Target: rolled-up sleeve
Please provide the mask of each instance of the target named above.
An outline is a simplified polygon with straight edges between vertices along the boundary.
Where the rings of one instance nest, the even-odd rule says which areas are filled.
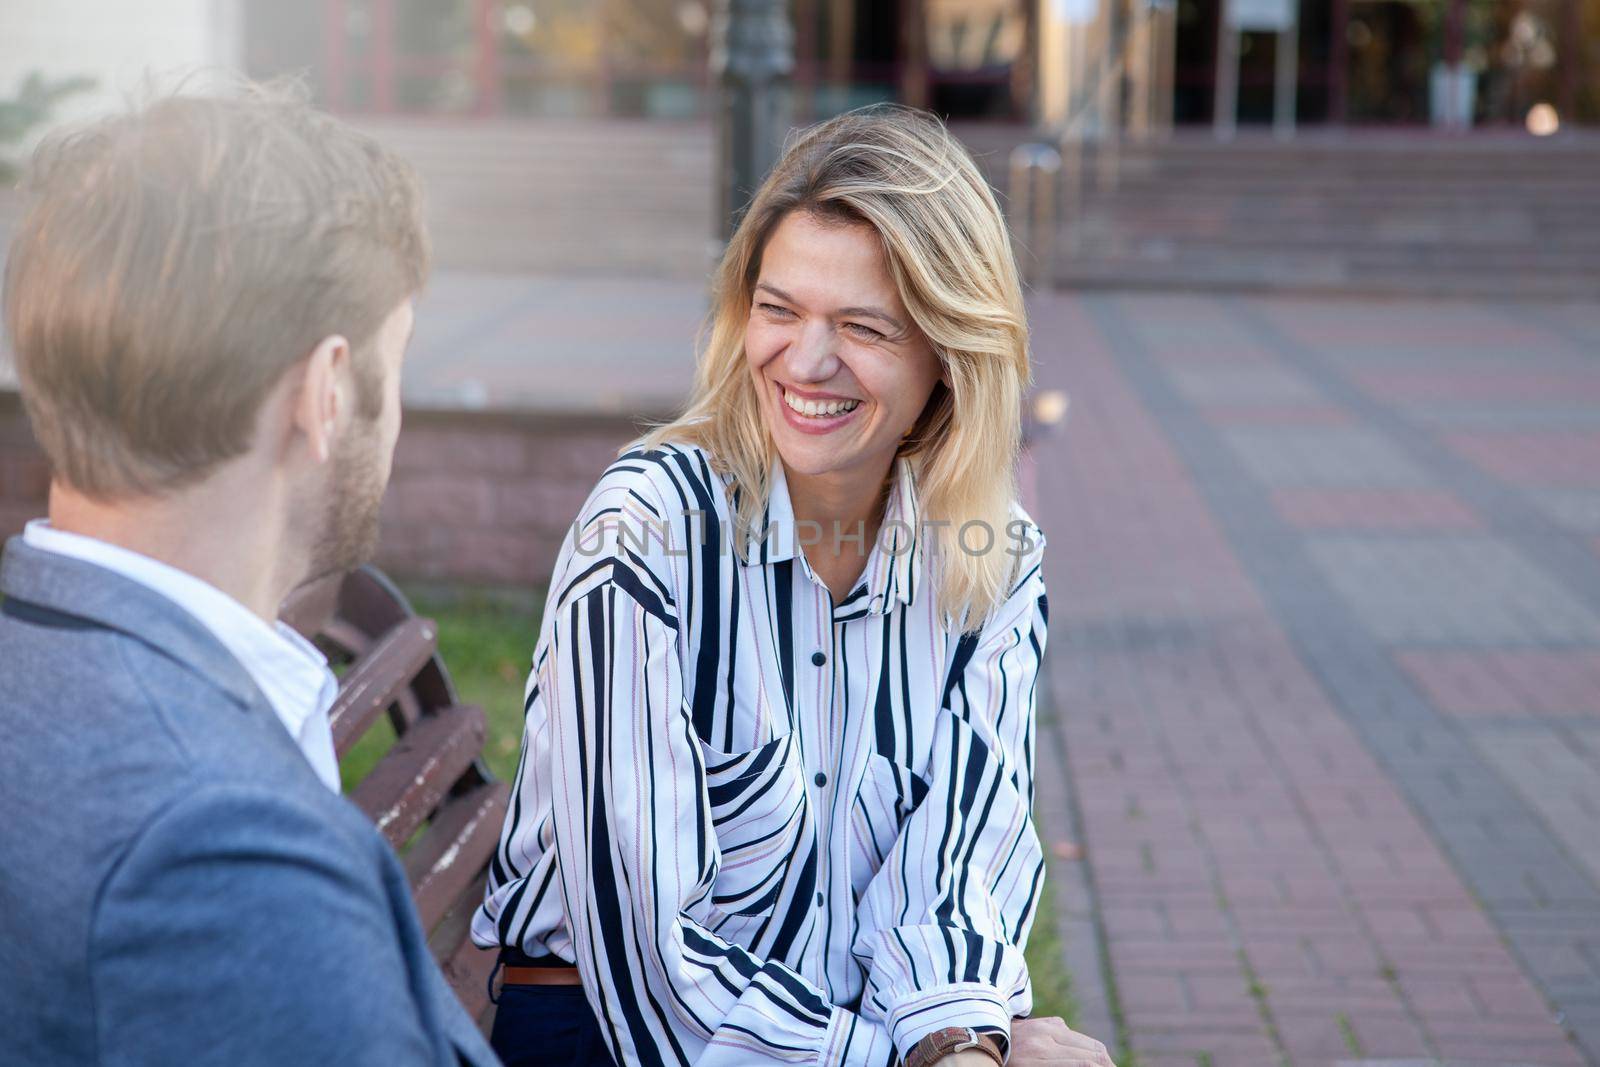
[[[1035,691],[1045,645],[1048,605],[1041,570],[1043,539],[1034,528],[1035,547],[1022,561],[1022,576],[981,629],[960,637],[945,686],[926,775],[928,792],[907,819],[893,847],[866,890],[860,905],[864,920],[854,948],[858,958],[871,959],[862,1012],[887,1026],[902,1058],[921,1037],[945,1026],[968,1026],[1009,1040],[1010,1020],[1031,1011],[1032,993],[1023,951],[1043,880],[1043,856],[1033,819]]]

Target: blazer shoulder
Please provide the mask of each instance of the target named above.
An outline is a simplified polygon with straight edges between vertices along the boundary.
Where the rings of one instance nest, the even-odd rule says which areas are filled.
[[[221,777],[204,764],[173,780],[163,802],[152,808],[128,839],[102,884],[96,908],[117,904],[117,887],[135,884],[148,877],[173,878],[172,869],[203,860],[226,860],[261,877],[297,874],[307,870],[378,875],[384,859],[381,840],[355,809],[326,789],[296,788],[294,783],[243,781]],[[381,889],[381,878],[372,878],[367,888]]]
[[[274,1047],[286,1062],[321,1062],[371,1054],[377,1062],[447,1062],[448,1045],[439,1013],[449,1006],[426,993],[437,983],[421,976],[431,967],[397,861],[359,814],[330,794],[322,797],[250,783],[199,781],[145,822],[101,884],[94,908],[90,945],[92,1005],[101,1047],[160,1049],[150,1062],[170,1062],[204,1048],[257,1062],[262,1048]],[[260,980],[240,983],[227,976],[243,965]],[[253,1010],[271,1002],[272,1012]]]

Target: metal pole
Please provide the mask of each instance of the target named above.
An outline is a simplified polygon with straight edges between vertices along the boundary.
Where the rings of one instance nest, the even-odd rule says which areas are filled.
[[[1279,138],[1288,138],[1294,135],[1297,88],[1298,45],[1298,3],[1291,5],[1290,23],[1277,34],[1275,61],[1275,79],[1274,124],[1275,132]]]
[[[717,135],[718,172],[716,213],[719,237],[727,242],[751,197],[777,159],[791,119],[794,37],[784,0],[719,0],[713,27],[711,68],[719,83]]]
[[[1129,93],[1127,131],[1134,140],[1144,140],[1148,136],[1152,94],[1150,82],[1152,71],[1150,40],[1150,7],[1144,0],[1135,0],[1130,16],[1126,50]]]
[[[1158,5],[1158,55],[1155,61],[1158,73],[1157,106],[1155,117],[1157,131],[1161,137],[1168,137],[1172,132],[1175,97],[1175,85],[1177,14],[1177,3],[1164,0]]]
[[[1018,258],[1024,279],[1036,288],[1042,284],[1049,285],[1054,279],[1057,226],[1057,204],[1060,196],[1059,179],[1062,166],[1062,155],[1051,145],[1039,143],[1028,143],[1017,146],[1011,154],[1009,193],[1012,227],[1020,245]]]
[[[1083,233],[1082,221],[1086,200],[1085,143],[1082,133],[1070,130],[1060,141],[1062,194],[1061,198],[1062,224],[1059,231],[1065,238],[1064,255],[1074,259],[1081,250]]]
[[[1218,41],[1216,59],[1216,82],[1214,98],[1214,131],[1218,139],[1229,140],[1234,136],[1236,128],[1238,67],[1239,63],[1239,30],[1234,26],[1229,9],[1231,0],[1223,0],[1219,7]]]
[[[1443,63],[1446,74],[1446,127],[1453,130],[1465,128],[1469,123],[1466,116],[1460,74],[1462,67],[1464,32],[1465,0],[1448,0],[1446,13],[1443,52]]]

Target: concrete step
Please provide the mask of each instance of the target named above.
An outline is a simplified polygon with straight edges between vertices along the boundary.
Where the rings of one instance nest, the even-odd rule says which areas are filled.
[[[1334,260],[1353,265],[1389,265],[1470,272],[1545,271],[1600,273],[1600,249],[1576,250],[1495,249],[1492,255],[1484,251],[1414,242],[1405,244],[1317,243],[1234,243],[1198,240],[1184,241],[1162,238],[1135,240],[1112,238],[1083,241],[1075,247],[1092,250],[1092,256],[1122,257],[1149,261],[1200,260],[1208,256],[1261,257],[1302,257]]]
[[[447,123],[396,120],[366,123],[364,128],[407,157],[423,177],[436,258],[442,267],[496,271],[703,280],[709,269],[713,210],[713,146],[710,124],[613,120],[454,121]]]
[[[1225,215],[1180,217],[1119,212],[1112,214],[1091,214],[1071,229],[1085,241],[1166,241],[1222,244],[1234,247],[1305,247],[1357,249],[1369,246],[1420,246],[1445,248],[1465,254],[1516,254],[1531,247],[1556,253],[1600,252],[1600,230],[1572,225],[1545,225],[1518,216],[1484,219],[1447,218],[1424,219],[1403,215],[1377,216],[1360,220],[1273,218]]]
[[[1591,299],[1600,289],[1600,266],[1584,271],[1545,269],[1508,270],[1495,267],[1469,267],[1448,263],[1424,264],[1349,258],[1336,254],[1270,252],[1246,254],[1212,249],[1160,258],[1105,254],[1066,261],[1056,269],[1057,283],[1069,287],[1190,288],[1212,290],[1268,291],[1430,296],[1527,297],[1545,299]]]
[[[1066,259],[1057,272],[1062,284],[1151,286],[1592,298],[1600,289],[1600,137],[1584,136],[1555,142],[1505,135],[1450,137],[1351,134],[1308,143],[1247,136],[1225,146],[1208,137],[1181,135],[1165,143],[1122,146],[1115,184],[1089,190],[1083,212],[1064,226],[1060,246]]]

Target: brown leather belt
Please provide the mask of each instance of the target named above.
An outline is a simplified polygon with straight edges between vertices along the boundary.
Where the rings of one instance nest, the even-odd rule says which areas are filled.
[[[501,970],[504,985],[546,985],[569,986],[581,985],[581,979],[576,966],[542,966],[538,967],[516,966],[503,966]]]

